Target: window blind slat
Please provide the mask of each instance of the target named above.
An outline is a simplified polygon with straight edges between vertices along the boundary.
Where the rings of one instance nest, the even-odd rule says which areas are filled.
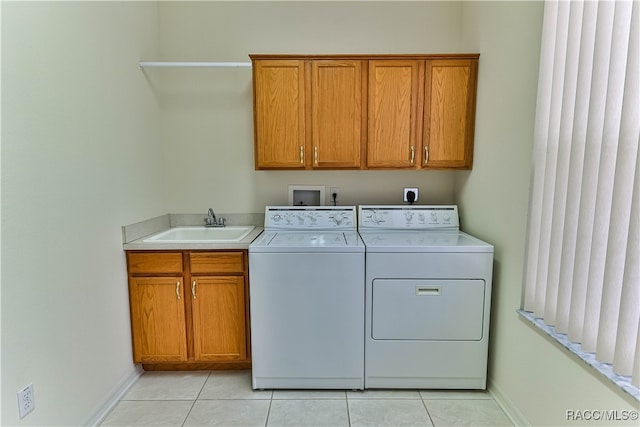
[[[628,149],[635,150],[635,157],[631,152],[628,156],[635,159],[635,167],[632,192],[630,197],[631,201],[626,249],[626,256],[622,281],[620,309],[616,334],[613,367],[614,372],[623,375],[633,375],[634,351],[640,344],[638,337],[640,321],[640,258],[640,150],[640,84],[640,5],[635,1],[630,24],[629,53],[627,64],[627,78],[625,84],[625,94],[623,104],[623,113],[620,139]],[[637,385],[640,380],[639,375],[636,371],[634,380]],[[640,361],[635,359],[636,368]],[[621,160],[628,155],[621,154]],[[616,199],[625,196],[617,195]],[[625,179],[620,176],[620,182]],[[636,358],[639,356],[636,350]],[[620,171],[621,176],[625,173]]]
[[[524,275],[525,284],[524,308],[530,311],[536,311],[536,294],[542,291],[537,285],[537,269],[539,246],[540,220],[542,215],[542,196],[544,185],[544,174],[546,159],[546,138],[549,126],[549,115],[541,112],[549,111],[551,103],[552,83],[553,74],[548,65],[553,63],[555,48],[555,36],[557,25],[557,18],[558,6],[556,2],[546,2],[544,7],[543,28],[540,65],[538,84],[538,95],[536,107],[536,115],[534,132],[529,218],[529,226],[527,242],[527,258]]]
[[[559,332],[568,333],[572,312],[575,317],[579,301],[584,301],[586,286],[579,290],[574,280],[574,270],[578,233],[578,221],[580,210],[582,187],[582,178],[584,167],[589,111],[590,91],[595,40],[595,31],[590,30],[595,27],[597,15],[597,3],[571,2],[580,6],[581,10],[576,14],[581,14],[583,24],[580,29],[579,64],[572,139],[571,140],[571,153],[566,211],[562,249],[562,262],[559,279],[562,286],[570,287],[571,291],[562,293],[569,299],[562,304],[570,308],[561,316],[561,320],[558,324]]]
[[[531,178],[532,186],[529,219],[530,225],[527,251],[528,255],[525,271],[525,282],[529,284],[526,289],[524,301],[524,306],[531,311],[539,311],[540,307],[536,303],[544,300],[544,286],[537,286],[538,280],[538,272],[537,268],[539,252],[539,241],[537,237],[540,232],[542,213],[542,203],[544,187],[544,179],[546,164],[546,139],[549,127],[549,116],[545,114],[537,114],[534,139],[534,147]],[[555,35],[557,26],[558,6],[556,2],[547,2],[544,9],[543,34],[541,49],[541,61],[538,86],[538,99],[536,107],[536,111],[549,111],[551,104],[551,99],[553,75],[552,71],[547,71],[547,64],[552,64],[555,51]]]
[[[606,100],[606,91],[608,79],[608,68],[611,44],[611,36],[613,20],[613,3],[599,2],[597,6],[597,15],[595,27],[585,27],[585,31],[595,31],[595,41],[593,58],[588,121],[587,128],[587,137],[582,179],[581,196],[578,220],[578,229],[573,281],[575,291],[572,299],[569,328],[569,339],[578,342],[582,342],[585,319],[593,314],[587,312],[589,270],[590,265],[593,236],[598,179]],[[589,293],[593,296],[593,290]]]
[[[597,332],[595,337],[597,358],[608,363],[613,362],[623,277],[624,275],[634,181],[629,178],[634,176],[639,141],[633,135],[639,117],[632,118],[626,100],[630,97],[625,95],[625,90],[633,86],[634,71],[628,68],[629,39],[632,9],[632,4],[628,2],[621,2],[616,5],[610,74],[604,143],[613,158],[614,169],[610,170],[601,164],[601,172],[607,171],[606,181],[598,189],[606,193],[606,200],[600,202],[604,204],[597,212],[603,217],[602,221],[609,220],[609,229],[600,231],[607,239],[603,276],[601,283],[602,291],[599,319],[594,319]],[[626,92],[629,96],[632,92]]]
[[[564,213],[556,212],[555,205],[555,199],[563,197],[563,192],[558,182],[558,176],[560,149],[560,134],[565,86],[567,47],[569,31],[570,2],[560,2],[558,9],[557,26],[553,64],[552,93],[551,104],[549,112],[549,127],[546,139],[546,156],[541,225],[537,273],[539,283],[545,283],[545,291],[536,296],[542,299],[537,302],[537,306],[545,308],[539,312],[551,326],[555,324],[556,306],[558,291],[558,282],[553,280],[549,276],[551,272],[549,268],[554,252],[551,242],[554,225],[562,221]],[[559,236],[553,236],[556,240]]]
[[[606,321],[617,320],[615,335],[615,344],[606,341],[608,337],[601,340],[599,336],[597,358],[603,357],[608,358],[607,347],[611,346],[614,350],[613,359],[613,371],[622,375],[632,375],[634,358],[633,352],[637,345],[638,329],[640,322],[640,262],[640,220],[640,166],[640,151],[636,149],[634,186],[631,197],[632,201],[629,218],[628,237],[623,275],[620,293],[620,304],[619,315],[617,319],[613,319],[608,316],[603,316]],[[614,328],[613,324],[603,324],[603,329]],[[603,311],[612,309],[607,307],[608,303],[603,305]],[[613,294],[608,293],[607,297],[613,298]],[[640,140],[640,134],[635,136]],[[636,84],[638,79],[636,74]]]
[[[600,162],[599,162],[591,256],[589,267],[589,276],[582,346],[583,351],[596,352],[601,308],[604,286],[605,265],[610,231],[611,213],[617,153],[619,142],[621,114],[625,80],[629,27],[624,21],[629,19],[625,14],[626,6],[632,3],[623,2],[600,2],[597,32],[603,31],[597,36],[602,52],[601,72],[607,79],[596,83],[603,85],[606,94],[602,135]]]
[[[568,210],[570,206],[570,188],[571,176],[576,171],[572,160],[574,155],[583,159],[584,147],[583,141],[575,141],[579,148],[574,147],[574,141],[573,134],[576,130],[579,111],[577,96],[579,85],[579,70],[583,9],[583,2],[570,2],[570,13],[568,26],[567,55],[565,67],[565,81],[559,140],[557,183],[556,196],[554,201],[553,224],[551,234],[551,250],[549,256],[549,267],[548,280],[551,285],[557,288],[557,300],[555,305],[554,322],[557,331],[565,333],[568,329],[570,300],[571,296],[571,281],[561,281],[563,263],[565,259],[565,238],[571,239],[571,245],[575,246],[575,232],[567,232],[568,228],[575,229],[573,217]],[[572,264],[573,255],[570,255]]]

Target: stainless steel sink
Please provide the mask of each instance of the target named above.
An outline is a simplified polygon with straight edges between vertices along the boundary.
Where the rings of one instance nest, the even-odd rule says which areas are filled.
[[[215,227],[215,228],[200,226],[195,226],[191,227],[176,227],[151,236],[142,241],[146,243],[209,243],[238,242],[247,236],[255,227],[253,226],[237,226]]]

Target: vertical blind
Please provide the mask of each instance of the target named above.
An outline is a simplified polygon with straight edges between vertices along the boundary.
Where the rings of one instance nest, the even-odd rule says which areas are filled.
[[[545,1],[532,167],[532,179],[524,285],[524,309],[573,341],[580,343],[583,351],[595,353],[597,360],[611,364],[615,373],[632,377],[632,384],[638,387],[640,383],[640,193],[639,150],[640,136],[640,3],[632,0],[603,1],[565,1],[549,0]]]

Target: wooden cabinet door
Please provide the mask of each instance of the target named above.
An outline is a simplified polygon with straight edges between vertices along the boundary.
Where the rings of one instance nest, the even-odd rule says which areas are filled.
[[[424,61],[416,60],[370,60],[369,64],[368,83],[368,119],[367,168],[415,168],[420,149],[421,129]]]
[[[424,116],[424,152],[422,152],[422,167],[433,168],[447,168],[468,169],[472,167],[474,129],[475,125],[475,100],[477,76],[477,60],[429,60],[426,64],[425,107]]]
[[[361,136],[362,118],[362,61],[356,60],[311,60],[312,136],[313,168],[359,168],[361,164],[361,156],[362,144]]]
[[[192,278],[192,306],[195,361],[225,361],[234,360],[241,361],[246,359],[245,301],[244,288],[244,280],[242,276],[204,276]]]
[[[134,355],[135,363],[145,362],[187,361],[187,346],[185,324],[184,289],[183,276],[175,277],[130,277],[130,299]]]
[[[305,139],[306,135],[305,118],[305,83],[304,60],[253,60],[254,101],[255,163],[256,169],[296,169],[305,167]]]

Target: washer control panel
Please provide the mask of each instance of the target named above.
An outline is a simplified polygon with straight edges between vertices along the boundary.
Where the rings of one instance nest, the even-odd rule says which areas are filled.
[[[264,229],[292,230],[306,230],[311,229],[334,230],[356,230],[356,210],[354,206],[266,206],[265,215]]]
[[[446,230],[459,230],[459,219],[457,205],[420,205],[400,206],[394,205],[390,206],[386,205],[384,206],[359,206],[358,218],[359,220],[358,226],[359,230],[370,229],[387,229]]]

